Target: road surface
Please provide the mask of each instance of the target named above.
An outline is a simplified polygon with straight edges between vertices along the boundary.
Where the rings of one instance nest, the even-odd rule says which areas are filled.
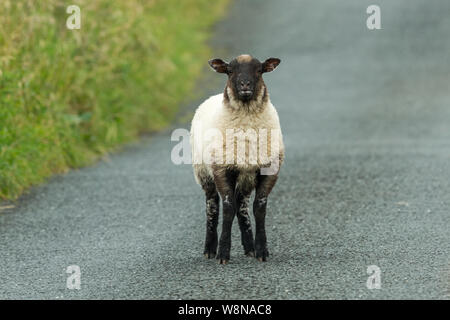
[[[215,27],[212,43],[218,56],[228,59],[242,53],[250,53],[261,59],[273,56],[281,58],[282,62],[276,71],[265,76],[272,101],[279,111],[286,147],[286,159],[277,184],[269,199],[267,225],[270,259],[265,264],[243,255],[236,221],[233,229],[233,240],[230,264],[223,266],[202,256],[205,227],[204,201],[201,189],[196,185],[189,165],[174,166],[169,155],[175,143],[170,141],[170,130],[147,139],[91,167],[52,178],[48,184],[34,188],[12,208],[0,211],[0,298],[51,299],[275,299],[448,299],[450,295],[450,58],[450,1],[376,1],[381,9],[381,30],[368,31],[366,24],[368,1],[282,1],[234,1],[227,18]],[[66,267],[79,265],[81,273],[81,290],[71,290],[66,288]],[[212,80],[203,95],[222,90],[226,79],[205,69],[205,76]],[[367,268],[374,265],[380,269],[381,289],[367,289]],[[189,124],[183,123],[177,127],[189,128]]]

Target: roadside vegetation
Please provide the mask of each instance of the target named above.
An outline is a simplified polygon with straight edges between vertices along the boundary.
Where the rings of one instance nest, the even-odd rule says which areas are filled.
[[[227,0],[212,1],[208,0],[129,0],[125,1],[93,0],[66,1],[56,0],[37,1],[33,0],[1,0],[0,8],[0,199],[15,199],[30,186],[42,182],[50,175],[90,164],[104,154],[137,137],[141,133],[160,130],[168,125],[173,118],[180,102],[189,96],[194,83],[210,53],[206,44],[211,26],[224,12]],[[73,4],[81,8],[81,30],[68,30],[66,7]]]

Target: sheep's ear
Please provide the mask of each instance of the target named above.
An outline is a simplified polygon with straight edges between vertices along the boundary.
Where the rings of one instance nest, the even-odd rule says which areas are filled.
[[[281,60],[277,58],[268,58],[262,65],[262,72],[270,72],[272,71],[280,64]]]
[[[227,71],[228,63],[227,63],[220,59],[212,59],[208,61],[209,64],[216,72],[221,73],[227,73]]]

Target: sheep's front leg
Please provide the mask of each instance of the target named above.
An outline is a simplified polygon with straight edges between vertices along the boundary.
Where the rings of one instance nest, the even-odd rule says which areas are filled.
[[[253,205],[253,211],[255,218],[256,229],[255,232],[255,254],[257,259],[262,262],[267,260],[269,253],[267,247],[267,242],[265,228],[265,221],[267,202],[268,197],[272,189],[275,184],[277,179],[277,175],[258,175],[257,182],[255,198]]]
[[[255,256],[254,242],[250,219],[248,211],[248,207],[249,199],[251,191],[247,192],[243,192],[242,190],[238,190],[236,194],[237,211],[237,215],[240,229],[241,233],[241,240],[244,250],[245,255],[253,257]]]
[[[219,213],[219,195],[216,190],[215,183],[211,180],[203,184],[202,186],[205,192],[206,198],[206,236],[205,243],[204,254],[207,259],[212,258],[216,256],[217,247],[218,243],[217,232],[217,228]]]
[[[222,231],[219,243],[219,248],[217,258],[220,264],[227,264],[230,258],[231,240],[231,233],[232,225],[236,211],[236,202],[234,196],[234,192],[236,184],[237,173],[231,170],[223,169],[222,168],[213,170],[216,187],[222,199],[223,209]]]

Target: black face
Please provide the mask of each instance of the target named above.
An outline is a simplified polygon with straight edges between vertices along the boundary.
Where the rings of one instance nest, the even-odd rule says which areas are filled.
[[[214,59],[209,61],[209,63],[216,72],[228,74],[228,85],[233,91],[235,97],[243,102],[247,102],[253,99],[255,99],[260,90],[259,90],[263,84],[262,75],[263,73],[272,71],[277,67],[280,62],[280,59],[274,58],[270,58],[262,63],[258,60],[248,55],[241,55],[230,62],[229,64],[220,59]]]
[[[229,82],[236,97],[240,100],[246,102],[250,100],[254,97],[257,85],[259,84],[262,78],[262,65],[257,59],[253,59],[247,62],[239,62],[235,59],[227,66],[227,73],[229,78]]]

